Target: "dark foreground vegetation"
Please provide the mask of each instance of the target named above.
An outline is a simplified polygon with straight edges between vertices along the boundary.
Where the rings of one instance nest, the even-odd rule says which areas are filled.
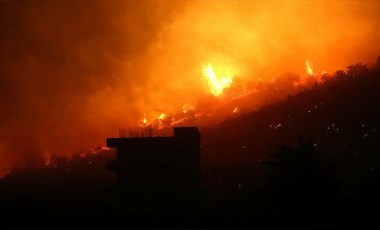
[[[199,204],[194,204],[192,208],[166,212],[128,209],[128,203],[116,186],[116,174],[105,171],[107,160],[113,157],[113,153],[109,151],[83,157],[75,156],[71,159],[63,157],[53,157],[49,166],[12,171],[0,181],[0,202],[3,221],[7,226],[18,227],[92,227],[96,228],[117,227],[293,227],[366,227],[379,225],[380,209],[379,189],[380,151],[380,104],[380,58],[375,67],[370,70],[364,65],[358,64],[349,67],[344,71],[337,71],[334,76],[324,78],[323,82],[275,104],[269,105],[256,112],[252,112],[224,122],[212,129],[202,130],[202,197]]]

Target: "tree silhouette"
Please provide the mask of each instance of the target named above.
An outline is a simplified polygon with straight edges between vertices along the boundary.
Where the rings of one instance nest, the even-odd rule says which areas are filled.
[[[321,215],[327,214],[325,218],[329,216],[329,212],[333,206],[333,196],[336,190],[329,175],[329,169],[323,164],[314,148],[314,144],[311,140],[307,140],[300,138],[299,143],[299,147],[295,149],[282,145],[278,145],[278,150],[274,153],[271,159],[267,164],[273,169],[266,174],[267,178],[267,185],[271,188],[273,197],[273,209],[279,217],[287,221],[304,221],[308,223],[316,218],[321,218]]]
[[[356,63],[358,64],[351,65],[347,67],[347,73],[349,76],[356,77],[363,76],[367,74],[368,74],[369,71],[366,65],[361,63]]]

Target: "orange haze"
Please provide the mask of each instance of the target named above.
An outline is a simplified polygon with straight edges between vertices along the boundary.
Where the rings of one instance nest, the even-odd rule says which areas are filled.
[[[331,72],[357,62],[371,63],[380,53],[380,1],[240,1],[236,0],[198,1],[135,1],[119,0],[63,1],[0,1],[0,173],[15,165],[35,164],[46,159],[49,154],[70,154],[104,144],[106,136],[117,136],[119,127],[135,126],[144,118],[148,121],[182,109],[185,106],[197,106],[200,102],[213,96],[203,70],[211,65],[216,74],[228,72],[233,80],[243,84],[257,80],[268,81],[285,73],[305,76],[305,62],[310,63],[314,73]]]

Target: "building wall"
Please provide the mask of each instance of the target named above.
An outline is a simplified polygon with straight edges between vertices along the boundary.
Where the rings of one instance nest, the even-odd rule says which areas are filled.
[[[159,201],[165,202],[168,206],[171,203],[181,203],[192,202],[199,200],[200,184],[200,135],[196,127],[188,127],[182,128],[175,128],[173,137],[157,137],[135,138],[111,138],[107,139],[107,146],[117,148],[117,165],[118,181],[120,188],[124,190],[128,195],[136,200],[143,200],[148,202]]]

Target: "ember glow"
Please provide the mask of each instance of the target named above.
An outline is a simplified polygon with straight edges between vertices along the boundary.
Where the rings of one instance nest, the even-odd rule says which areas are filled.
[[[284,97],[277,88],[281,86],[286,92],[294,92],[294,86],[302,87],[304,78],[311,79],[305,72],[305,59],[309,62],[308,74],[314,77],[323,71],[330,74],[353,63],[361,62],[371,64],[380,53],[378,42],[380,38],[380,1],[245,1],[215,0],[205,1],[162,1],[158,0],[128,1],[58,1],[0,1],[0,74],[3,82],[0,86],[0,171],[7,171],[11,166],[32,164],[54,152],[69,155],[79,149],[90,149],[94,146],[104,146],[105,137],[116,136],[119,128],[155,126],[164,127],[179,124],[196,124],[202,119],[206,125],[219,122],[233,113],[235,106],[241,111],[256,110],[265,104]]]

